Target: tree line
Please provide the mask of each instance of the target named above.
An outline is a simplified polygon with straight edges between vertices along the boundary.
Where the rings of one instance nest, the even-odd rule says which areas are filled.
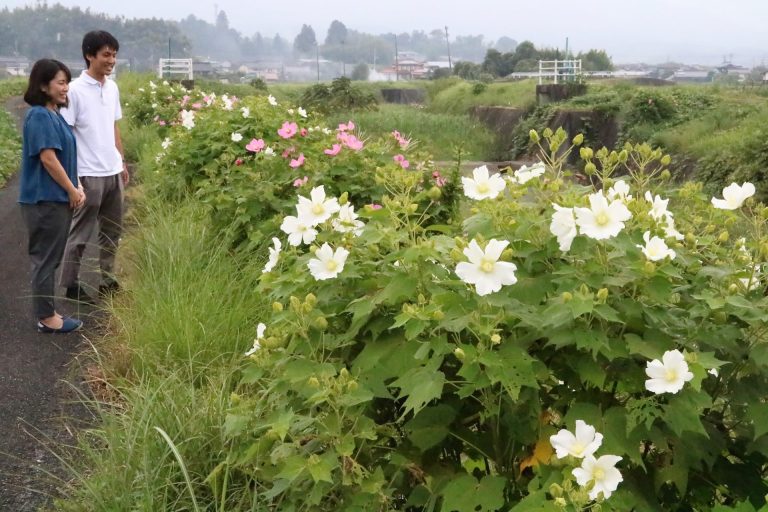
[[[333,20],[328,28],[325,39],[320,41],[311,25],[303,24],[292,42],[278,34],[266,36],[258,32],[246,37],[230,26],[226,11],[219,11],[214,24],[190,15],[178,22],[160,19],[113,17],[77,7],[68,8],[58,4],[51,6],[43,2],[35,6],[0,10],[0,56],[22,55],[32,60],[46,56],[67,60],[79,60],[81,39],[84,33],[97,27],[112,32],[121,43],[120,58],[129,59],[135,69],[150,69],[155,67],[158,58],[199,56],[216,60],[241,61],[271,60],[288,61],[300,58],[323,58],[352,65],[374,63],[380,65],[394,64],[396,52],[410,51],[422,55],[428,60],[445,60],[450,56],[455,65],[456,73],[466,78],[477,78],[482,74],[504,76],[513,71],[532,70],[539,58],[564,58],[561,51],[554,49],[538,49],[528,40],[519,44],[507,35],[494,41],[486,41],[482,35],[458,35],[449,37],[445,29],[396,33],[370,34],[348,28],[340,20]],[[610,59],[603,50],[592,50],[578,56],[585,59],[584,69],[610,69]]]

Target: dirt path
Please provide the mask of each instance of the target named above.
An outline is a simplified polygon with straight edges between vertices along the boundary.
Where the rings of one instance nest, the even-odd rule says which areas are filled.
[[[46,504],[59,486],[49,474],[62,474],[56,458],[46,446],[72,444],[72,433],[88,419],[88,412],[77,401],[82,384],[77,367],[73,364],[74,356],[86,346],[83,338],[89,334],[48,335],[36,333],[31,308],[29,277],[29,261],[26,249],[27,235],[22,222],[17,202],[18,190],[18,176],[14,176],[0,192],[0,511],[33,511]],[[6,102],[5,108],[21,119],[25,106],[18,97]],[[88,311],[77,311],[63,301],[57,301],[57,308],[88,320]]]

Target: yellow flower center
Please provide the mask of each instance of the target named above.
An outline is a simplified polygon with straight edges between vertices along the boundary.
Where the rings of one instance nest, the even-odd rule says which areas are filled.
[[[605,477],[605,473],[603,469],[598,467],[594,469],[593,476],[594,480],[597,481],[601,480]]]
[[[577,442],[573,445],[571,449],[572,453],[576,456],[578,456],[582,454],[585,448],[586,447],[582,444]]]
[[[610,219],[608,215],[605,212],[601,212],[596,216],[595,221],[598,226],[604,226],[609,223]]]
[[[327,270],[332,272],[336,270],[338,266],[338,264],[333,260],[328,260],[325,265]]]
[[[323,213],[324,212],[324,208],[323,205],[319,204],[315,204],[312,209],[312,211],[315,215],[319,215]]]
[[[482,271],[488,273],[490,273],[494,271],[495,263],[494,261],[483,258],[479,266]]]
[[[487,183],[479,183],[477,186],[477,191],[482,194],[489,192],[489,187]]]
[[[677,371],[673,369],[670,369],[666,371],[665,378],[667,382],[672,382],[676,381],[678,377],[677,372]]]

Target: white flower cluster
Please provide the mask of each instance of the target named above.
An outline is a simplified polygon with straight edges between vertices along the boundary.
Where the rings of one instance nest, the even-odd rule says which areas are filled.
[[[619,198],[609,201],[602,190],[588,196],[590,208],[578,207],[568,208],[553,204],[555,210],[550,225],[550,232],[557,237],[561,252],[566,252],[570,249],[573,239],[580,233],[591,238],[599,240],[616,237],[624,227],[624,223],[631,218],[631,214],[623,200]]]
[[[601,495],[607,500],[623,480],[621,473],[615,466],[623,458],[615,455],[603,455],[597,458],[593,455],[602,444],[603,435],[597,432],[593,426],[587,424],[582,420],[575,420],[575,434],[563,428],[557,434],[550,437],[550,443],[555,450],[557,458],[560,459],[571,456],[582,460],[581,466],[573,469],[572,473],[579,485],[583,487],[591,487],[588,494],[590,499],[595,500]]]
[[[288,244],[292,246],[298,246],[311,243],[316,239],[318,232],[317,227],[330,219],[333,230],[343,233],[351,233],[355,236],[359,236],[363,231],[364,223],[358,219],[358,215],[354,210],[354,206],[348,203],[340,206],[337,198],[327,198],[323,185],[311,189],[310,197],[299,196],[296,206],[297,216],[285,216],[279,228],[288,235]],[[343,270],[349,251],[342,247],[333,249],[327,242],[314,252],[315,258],[309,260],[308,267],[313,277],[317,280],[324,280],[337,277]],[[270,272],[277,264],[282,246],[278,238],[273,238],[273,248],[269,248],[269,259],[263,270],[264,273]]]

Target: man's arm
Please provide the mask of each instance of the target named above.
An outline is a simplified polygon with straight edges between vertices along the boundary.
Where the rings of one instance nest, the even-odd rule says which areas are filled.
[[[123,170],[121,175],[124,185],[128,184],[130,179],[126,164],[125,162],[124,151],[120,135],[120,131],[116,120],[114,125],[114,129],[115,145],[117,149],[121,156],[123,164]]]

